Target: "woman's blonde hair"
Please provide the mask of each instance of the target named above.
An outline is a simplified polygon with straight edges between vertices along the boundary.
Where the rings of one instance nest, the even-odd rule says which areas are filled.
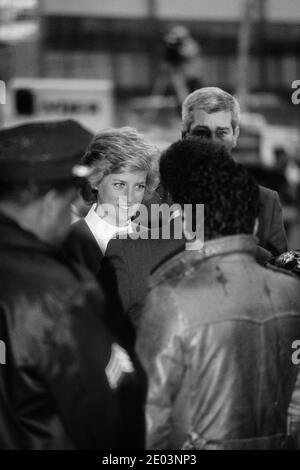
[[[87,165],[93,169],[87,183],[82,190],[82,195],[87,202],[93,203],[96,199],[97,189],[103,178],[111,173],[147,171],[145,198],[149,198],[158,185],[158,166],[159,152],[158,148],[146,141],[143,135],[135,129],[131,127],[122,127],[120,128],[111,128],[101,131],[95,135],[81,160],[83,164]]]

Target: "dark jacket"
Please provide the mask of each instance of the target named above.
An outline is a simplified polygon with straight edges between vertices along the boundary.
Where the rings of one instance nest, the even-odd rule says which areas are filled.
[[[148,447],[156,449],[204,448],[209,449],[247,449],[282,448],[287,431],[287,411],[295,383],[298,367],[291,361],[293,341],[300,338],[300,287],[299,280],[277,268],[268,269],[261,266],[254,259],[256,244],[251,236],[242,235],[221,238],[206,243],[203,252],[183,251],[161,267],[152,277],[151,290],[146,302],[137,336],[137,352],[148,374],[149,384],[147,403]]]
[[[114,304],[120,304],[127,317],[120,314],[113,324],[118,325],[116,333],[123,339],[124,332],[127,331],[126,337],[132,338],[132,332],[127,323],[126,317],[130,318],[132,323],[136,326],[138,320],[137,315],[140,310],[140,305],[146,296],[148,278],[152,270],[171,256],[184,248],[185,239],[176,240],[172,238],[170,240],[152,239],[149,231],[149,239],[133,239],[129,237],[125,239],[113,239],[109,241],[106,252],[104,256],[87,224],[83,218],[73,224],[64,245],[65,254],[71,259],[87,267],[104,287],[108,296]]]
[[[257,236],[259,241],[259,245],[271,252],[275,256],[284,252],[288,249],[287,244],[287,240],[283,222],[282,209],[279,198],[278,193],[262,186],[259,186],[260,192],[260,205],[259,220]]]
[[[108,255],[104,256],[89,227],[83,218],[71,225],[69,233],[64,243],[63,248],[65,254],[68,259],[81,265],[88,269],[98,281],[104,290],[109,303],[109,313],[106,317],[107,323],[115,335],[120,344],[128,349],[133,349],[135,340],[135,332],[132,324],[124,313],[127,306],[127,285],[123,285],[123,270],[115,270],[115,262],[111,263],[110,250],[110,245],[117,241],[116,247],[112,246],[112,256],[114,256],[114,252],[120,253],[122,250],[122,240],[111,240],[108,244],[107,251]],[[122,288],[119,290],[119,278],[122,278],[121,284]],[[119,263],[119,257],[116,262]]]
[[[143,404],[145,389],[140,370],[114,340],[113,336],[104,325],[107,306],[103,293],[88,272],[69,263],[58,249],[41,241],[8,218],[0,214],[0,338],[6,344],[6,364],[0,366],[0,449],[94,449],[143,448],[144,424]]]

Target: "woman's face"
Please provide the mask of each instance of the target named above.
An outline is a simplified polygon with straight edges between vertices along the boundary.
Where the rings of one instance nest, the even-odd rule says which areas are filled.
[[[115,173],[105,176],[98,187],[98,205],[96,211],[100,216],[105,218],[110,223],[118,225],[125,225],[136,213],[143,199],[145,191],[147,172],[145,171],[139,171],[133,173],[129,172]],[[103,210],[107,213],[104,215]]]

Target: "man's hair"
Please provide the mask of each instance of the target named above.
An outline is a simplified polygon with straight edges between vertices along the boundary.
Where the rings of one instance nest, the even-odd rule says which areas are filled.
[[[187,96],[182,105],[182,134],[185,136],[190,130],[191,125],[194,119],[194,112],[197,110],[202,110],[209,114],[220,111],[230,111],[232,116],[231,120],[232,128],[234,129],[239,125],[240,119],[240,107],[238,102],[234,96],[217,87],[205,87],[195,90],[194,92]]]
[[[120,128],[112,128],[104,130],[95,135],[81,161],[84,164],[94,169],[88,179],[88,183],[82,190],[82,195],[87,202],[93,202],[95,199],[95,193],[94,188],[98,187],[104,177],[113,173],[147,171],[146,188],[146,194],[150,195],[156,189],[158,181],[158,165],[159,151],[155,146],[146,141],[146,139],[132,127],[124,127]]]
[[[259,188],[245,168],[235,162],[231,157],[225,147],[205,139],[200,139],[196,137],[189,137],[173,144],[163,153],[160,162],[160,171],[161,183],[171,196],[173,202],[181,205],[190,204],[194,207],[198,204],[204,204],[204,235],[206,240],[228,235],[253,233],[254,225],[259,209]]]

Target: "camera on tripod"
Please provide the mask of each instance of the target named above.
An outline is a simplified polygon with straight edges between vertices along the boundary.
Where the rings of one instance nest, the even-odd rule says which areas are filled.
[[[188,29],[183,26],[176,26],[169,31],[164,37],[164,44],[165,50],[164,55],[165,59],[171,66],[176,67],[180,66],[184,63],[186,59],[185,46],[186,41],[189,41],[190,37],[190,33],[189,33]]]

